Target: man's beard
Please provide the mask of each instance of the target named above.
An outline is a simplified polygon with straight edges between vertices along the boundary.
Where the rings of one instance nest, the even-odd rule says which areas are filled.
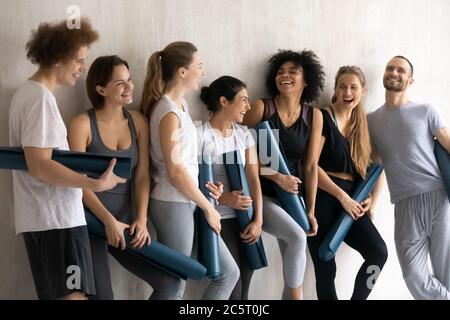
[[[401,92],[405,90],[406,89],[406,85],[405,82],[401,82],[394,84],[390,84],[388,79],[384,79],[383,82],[384,88],[388,91]]]

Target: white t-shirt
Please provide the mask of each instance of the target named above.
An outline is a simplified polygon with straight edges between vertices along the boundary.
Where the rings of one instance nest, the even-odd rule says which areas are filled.
[[[245,165],[245,151],[255,145],[255,141],[251,132],[247,127],[234,123],[231,136],[225,137],[217,130],[212,127],[209,121],[198,127],[199,143],[199,155],[204,154],[211,155],[211,159],[213,166],[214,181],[219,181],[223,183],[223,192],[230,192],[230,188],[224,165],[223,154],[237,150],[239,151],[244,167]],[[236,214],[234,209],[227,206],[219,205],[216,207],[223,219],[230,218],[234,218]]]
[[[72,228],[86,224],[82,202],[82,190],[78,188],[61,187],[44,183],[34,178],[26,171],[13,170],[14,202],[16,233],[57,229]],[[49,89],[36,81],[28,80],[17,90],[12,98],[9,115],[9,126],[10,146],[49,148],[64,150],[69,150],[67,139],[67,131],[58,108],[55,97]]]
[[[160,137],[159,128],[161,120],[168,112],[173,112],[178,118],[180,122],[180,128],[178,132],[178,144],[181,158],[180,163],[187,171],[197,185],[198,185],[197,139],[197,132],[188,111],[188,105],[186,101],[183,101],[183,112],[172,99],[165,95],[156,104],[150,118],[150,133],[151,144],[150,148],[152,171],[152,187],[150,197],[157,200],[164,201],[194,203],[175,188],[170,182],[160,143]]]

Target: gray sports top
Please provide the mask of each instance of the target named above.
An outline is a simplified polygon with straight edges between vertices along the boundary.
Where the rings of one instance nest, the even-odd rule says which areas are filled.
[[[116,157],[116,156],[131,157],[132,159],[132,179],[127,179],[126,183],[117,185],[115,188],[107,191],[95,193],[103,204],[118,221],[130,224],[134,219],[134,206],[133,204],[134,200],[132,196],[132,182],[134,179],[134,173],[138,160],[137,134],[132,117],[128,110],[124,108],[123,109],[124,116],[128,119],[128,124],[131,135],[131,144],[128,149],[116,150],[108,148],[103,142],[98,128],[96,115],[94,108],[87,111],[90,120],[91,136],[91,143],[86,147],[86,152],[98,153],[104,155]]]

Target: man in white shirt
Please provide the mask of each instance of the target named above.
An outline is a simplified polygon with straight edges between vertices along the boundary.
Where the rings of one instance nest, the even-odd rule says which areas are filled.
[[[68,29],[65,21],[54,23],[43,23],[34,31],[27,45],[27,58],[40,67],[35,74],[16,91],[11,102],[9,121],[10,145],[23,147],[28,171],[13,171],[15,224],[17,234],[23,234],[36,289],[39,299],[85,299],[87,295],[95,294],[91,257],[88,235],[82,202],[82,188],[87,188],[97,191],[107,190],[125,181],[112,173],[116,160],[112,160],[109,167],[99,179],[93,179],[75,172],[51,159],[52,149],[69,150],[66,137],[67,133],[53,93],[59,86],[73,86],[81,74],[85,72],[85,62],[90,44],[97,40],[98,34],[84,17],[79,29]]]

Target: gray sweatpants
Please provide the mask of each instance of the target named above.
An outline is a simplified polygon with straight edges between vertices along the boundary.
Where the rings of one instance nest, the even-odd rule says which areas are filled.
[[[450,204],[446,193],[443,189],[414,196],[395,203],[395,241],[397,253],[404,279],[408,288],[415,299],[442,300],[450,300]],[[429,270],[428,263],[428,256],[430,258],[433,271]]]
[[[187,203],[163,201],[156,200],[151,198],[149,205],[149,216],[155,228],[158,241],[174,249],[187,256],[191,256],[194,236],[194,217],[195,205]],[[233,289],[239,278],[239,268],[221,237],[219,237],[219,251],[220,267],[223,274],[219,277],[212,279],[203,296],[203,300],[225,300],[229,298]],[[164,289],[166,293],[168,290],[167,286],[171,286],[170,291],[174,294],[169,298],[179,300],[183,299],[186,282],[182,280],[175,284],[170,274],[160,278],[157,285],[159,286],[153,290],[159,291]]]
[[[275,199],[263,196],[263,230],[276,237],[278,241],[281,253],[283,265],[283,272],[285,283],[285,287],[283,293],[283,299],[288,298],[288,288],[296,288],[302,285],[306,266],[306,235],[302,228],[295,222],[287,212],[278,205]]]

